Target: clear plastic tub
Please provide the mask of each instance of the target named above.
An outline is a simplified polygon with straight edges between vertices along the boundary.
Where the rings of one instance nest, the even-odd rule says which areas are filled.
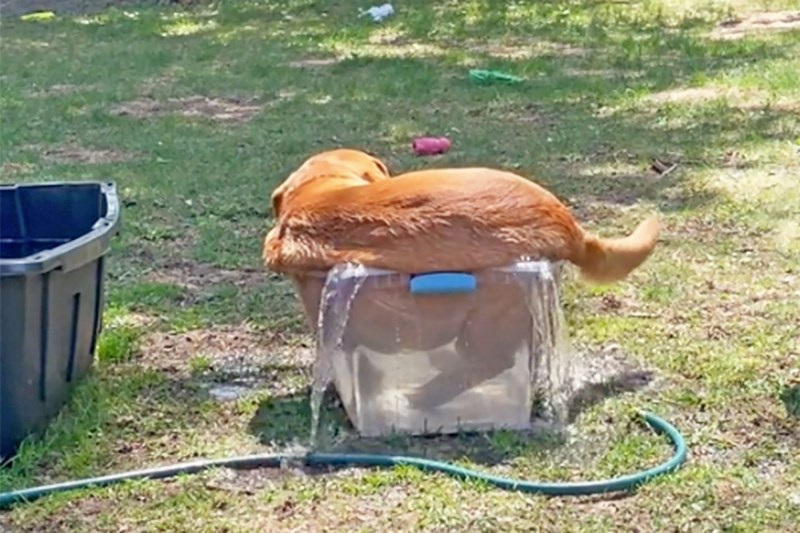
[[[309,320],[316,318],[317,350],[311,408],[317,413],[323,392],[332,380],[354,427],[362,436],[382,436],[390,433],[431,434],[500,429],[529,429],[532,407],[537,397],[555,420],[563,419],[569,392],[569,348],[559,298],[560,263],[524,261],[508,267],[467,274],[432,274],[413,276],[352,265],[339,265],[322,278],[295,280]]]

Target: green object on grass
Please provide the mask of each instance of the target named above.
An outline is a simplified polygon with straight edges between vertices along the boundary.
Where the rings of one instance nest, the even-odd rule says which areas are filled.
[[[20,16],[20,20],[28,22],[38,22],[47,21],[51,20],[55,18],[55,13],[50,11],[43,11],[39,12],[35,12]]]
[[[469,71],[469,76],[472,81],[476,83],[483,84],[501,83],[508,84],[517,84],[523,82],[523,78],[499,71],[489,70],[474,69]]]
[[[784,404],[788,414],[795,418],[800,419],[800,384],[792,386],[787,386],[781,394],[780,397]]]

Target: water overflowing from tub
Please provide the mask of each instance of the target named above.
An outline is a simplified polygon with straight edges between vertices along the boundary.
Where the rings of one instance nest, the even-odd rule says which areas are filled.
[[[531,385],[544,396],[546,412],[541,414],[557,423],[566,421],[568,403],[573,392],[574,378],[573,356],[560,297],[560,283],[563,265],[559,263],[535,262],[527,261],[518,263],[510,270],[515,273],[530,272],[533,276],[518,275],[517,280],[523,289],[527,306],[532,319],[534,346],[534,355],[531,367]]]
[[[311,437],[312,444],[316,442],[321,406],[325,391],[333,378],[333,362],[341,348],[341,343],[348,321],[350,308],[360,288],[369,274],[369,269],[360,265],[342,264],[335,267],[329,271],[321,296],[316,330],[317,336],[316,356],[312,370],[311,407],[312,420]]]
[[[564,420],[571,387],[570,348],[559,296],[560,264],[525,260],[511,266],[474,273],[476,283],[473,289],[432,294],[411,294],[411,276],[344,263],[329,271],[320,298],[317,328],[317,351],[312,373],[312,443],[316,441],[322,400],[327,386],[333,381],[350,420],[362,436],[380,436],[396,431],[414,434],[447,433],[496,429],[527,429],[531,427],[531,408],[538,396],[548,420],[558,423]]]

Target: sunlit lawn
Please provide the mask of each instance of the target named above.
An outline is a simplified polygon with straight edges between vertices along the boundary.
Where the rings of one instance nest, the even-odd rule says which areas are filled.
[[[270,221],[269,195],[273,187],[313,152],[339,145],[371,149],[397,172],[428,166],[487,165],[508,168],[535,178],[571,204],[587,227],[607,235],[626,233],[647,211],[660,211],[667,229],[657,254],[626,282],[603,290],[567,282],[565,299],[572,338],[577,350],[616,356],[655,377],[647,387],[620,392],[584,409],[575,423],[575,443],[557,447],[536,436],[501,433],[479,437],[394,440],[380,446],[466,462],[478,468],[530,479],[589,479],[626,473],[663,461],[671,451],[662,439],[633,423],[635,408],[656,411],[682,429],[692,447],[687,467],[624,498],[553,499],[503,492],[409,469],[303,474],[297,471],[214,472],[167,482],[144,482],[47,498],[0,515],[9,531],[310,531],[481,530],[789,531],[800,522],[800,428],[779,396],[800,380],[800,2],[765,2],[535,2],[397,2],[395,15],[379,25],[357,15],[364,3],[345,1],[224,2],[187,11],[136,7],[36,21],[5,17],[1,25],[2,182],[87,179],[115,180],[123,201],[123,229],[110,255],[106,324],[94,371],[47,434],[26,443],[13,467],[0,472],[0,490],[203,457],[285,449],[305,440],[309,426],[306,393],[310,341],[288,282],[261,269],[258,250]],[[417,159],[408,148],[413,136],[449,135],[455,147],[440,159]],[[499,69],[527,79],[518,86],[475,86],[466,75],[474,67]],[[246,381],[247,392],[233,402],[215,399],[213,386]],[[651,167],[656,159],[675,169],[662,175]],[[361,450],[368,444],[349,437],[343,445]]]

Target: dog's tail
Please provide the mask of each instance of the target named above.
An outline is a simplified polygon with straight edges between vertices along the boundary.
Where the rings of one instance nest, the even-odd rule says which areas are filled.
[[[639,224],[635,231],[627,237],[616,239],[603,239],[590,234],[585,234],[583,249],[570,261],[579,267],[583,278],[590,282],[599,284],[616,282],[623,279],[646,260],[656,246],[660,232],[660,222],[656,216],[651,216]]]

